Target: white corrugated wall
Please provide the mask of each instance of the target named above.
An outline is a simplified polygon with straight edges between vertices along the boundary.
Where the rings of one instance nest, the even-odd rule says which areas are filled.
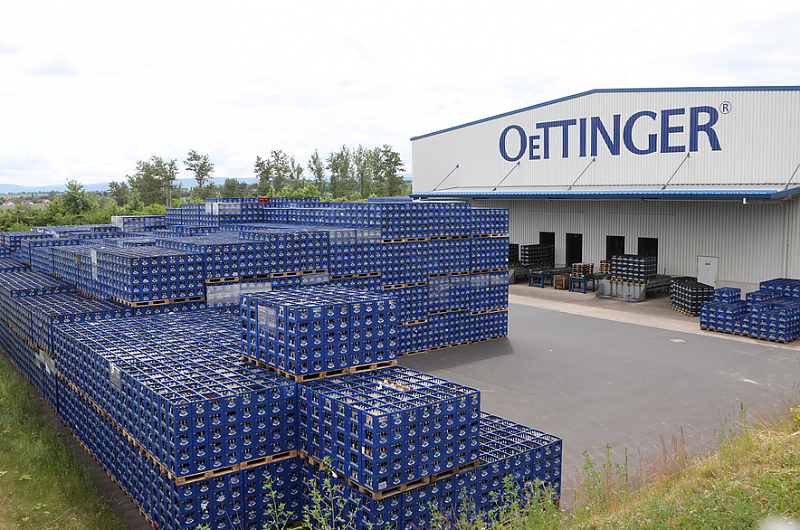
[[[638,237],[658,238],[658,271],[663,274],[697,276],[697,255],[719,257],[719,281],[734,283],[755,283],[775,277],[800,278],[800,210],[794,201],[743,204],[739,202],[687,201],[550,201],[473,201],[474,206],[510,208],[510,239],[512,243],[527,244],[539,243],[539,231],[556,233],[556,263],[565,263],[565,233],[583,233],[583,261],[597,263],[606,257],[606,235],[624,236],[626,253],[637,253]]]
[[[589,94],[456,128],[449,131],[412,139],[413,188],[415,193],[458,188],[465,190],[478,186],[494,186],[503,181],[499,191],[513,191],[517,188],[568,187],[578,178],[576,189],[586,186],[659,186],[669,182],[672,187],[690,185],[781,185],[787,182],[800,161],[800,145],[796,140],[800,133],[800,90],[719,89],[695,91],[636,91]],[[641,111],[653,112],[656,118],[645,117],[633,122],[631,137],[634,148],[647,150],[651,134],[656,138],[656,152],[644,155],[636,154],[620,144],[619,155],[611,155],[609,148],[600,139],[596,158],[592,156],[590,146],[584,156],[579,153],[580,139],[589,137],[580,133],[579,125],[551,129],[548,142],[549,158],[545,160],[543,130],[536,124],[562,120],[588,120],[600,118],[606,129],[613,130],[614,115],[620,115],[620,135],[628,119]],[[692,107],[720,109],[713,129],[719,141],[718,150],[712,149],[708,134],[698,133],[698,151],[689,153],[690,112]],[[681,152],[662,152],[663,141]],[[671,109],[683,113],[666,118],[661,113]],[[664,134],[663,124],[674,127],[677,132]],[[502,143],[512,161],[501,156]],[[531,158],[533,145],[537,145],[537,161]],[[567,140],[564,153],[564,129]]]

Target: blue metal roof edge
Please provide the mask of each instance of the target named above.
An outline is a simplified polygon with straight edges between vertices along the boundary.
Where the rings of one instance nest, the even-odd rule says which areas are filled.
[[[560,191],[518,192],[510,191],[500,192],[462,191],[450,192],[442,191],[410,194],[412,198],[422,199],[426,198],[483,199],[547,199],[551,198],[560,199],[644,199],[648,198],[657,199],[767,199],[772,200],[785,198],[800,193],[800,186],[779,191],[765,190],[730,189],[724,190],[655,190],[651,191],[633,190],[583,191]]]
[[[711,92],[730,91],[785,91],[800,90],[800,86],[747,86],[743,87],[684,87],[613,89],[595,89],[552,100],[526,107],[444,129],[410,138],[411,142],[421,139],[501,118],[534,109],[597,93],[626,93],[649,92],[694,92],[707,91]]]

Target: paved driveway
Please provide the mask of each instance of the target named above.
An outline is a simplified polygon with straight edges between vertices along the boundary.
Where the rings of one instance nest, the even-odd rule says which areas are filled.
[[[650,320],[647,325],[608,320],[599,313],[589,316],[512,303],[509,310],[509,338],[403,358],[399,364],[481,389],[483,410],[564,438],[564,469],[565,485],[575,478],[584,461],[582,453],[585,448],[597,460],[607,443],[612,446],[612,460],[621,461],[625,449],[629,450],[631,470],[638,465],[638,450],[654,452],[662,437],[668,441],[682,433],[694,449],[712,446],[719,440],[717,432],[725,419],[738,420],[737,405],[744,404],[752,410],[773,406],[792,391],[800,376],[799,352],[771,343],[711,333],[677,331],[655,327],[657,320]]]

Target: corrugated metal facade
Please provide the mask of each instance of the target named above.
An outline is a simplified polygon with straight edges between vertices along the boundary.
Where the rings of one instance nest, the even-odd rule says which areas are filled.
[[[756,203],[698,201],[694,202],[590,201],[473,201],[474,206],[510,208],[510,241],[522,244],[539,243],[539,232],[555,232],[556,263],[565,263],[565,240],[567,232],[583,234],[583,261],[597,263],[606,258],[606,236],[625,236],[625,252],[637,254],[638,237],[658,238],[658,272],[667,274],[697,276],[697,255],[719,257],[719,278],[721,282],[742,283],[757,283],[762,280],[778,277],[800,278],[800,213],[794,201]]]
[[[696,276],[698,255],[719,257],[719,281],[751,284],[774,277],[800,278],[800,207],[794,197],[800,176],[800,86],[690,89],[595,90],[418,137],[412,138],[413,194],[423,197],[434,190],[452,197],[474,197],[474,205],[510,208],[511,241],[522,244],[539,243],[539,232],[555,232],[557,263],[565,263],[566,233],[583,234],[582,260],[596,263],[606,258],[606,236],[624,236],[626,253],[638,253],[638,238],[658,238],[659,273]],[[766,201],[712,200],[707,197],[761,197],[759,187],[768,190]],[[706,200],[690,200],[701,191]]]
[[[447,189],[501,185],[497,191],[536,187],[578,188],[593,186],[617,187],[660,186],[670,182],[670,186],[719,185],[781,185],[787,182],[800,162],[800,90],[796,87],[739,89],[596,91],[412,139],[413,193]]]

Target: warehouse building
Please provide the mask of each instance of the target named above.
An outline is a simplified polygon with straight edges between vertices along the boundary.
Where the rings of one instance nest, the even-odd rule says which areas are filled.
[[[509,208],[510,214],[510,240],[520,244],[555,244],[555,263],[598,262],[617,254],[657,255],[659,274],[698,276],[714,277],[720,285],[751,284],[773,277],[800,278],[800,213],[795,200],[800,189],[800,86],[592,90],[412,138],[413,196],[423,200],[460,199],[477,206]]]

